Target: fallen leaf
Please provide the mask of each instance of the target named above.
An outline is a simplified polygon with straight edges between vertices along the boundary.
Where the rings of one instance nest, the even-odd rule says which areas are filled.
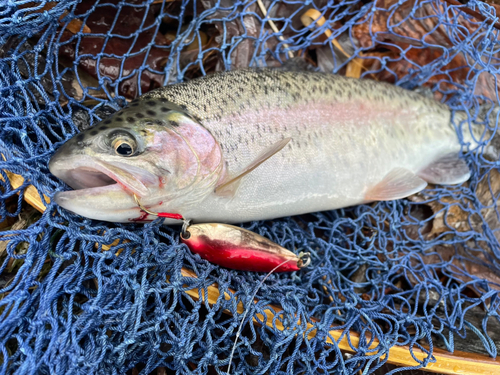
[[[163,71],[165,60],[169,54],[169,49],[163,48],[170,44],[166,38],[160,33],[156,33],[156,27],[151,27],[155,21],[155,17],[152,11],[147,7],[135,7],[130,5],[143,3],[139,0],[134,0],[127,4],[123,4],[118,0],[110,0],[103,6],[99,6],[87,17],[87,24],[92,29],[93,35],[80,35],[73,37],[67,33],[61,38],[67,42],[62,45],[60,52],[65,57],[78,61],[78,67],[95,78],[107,77],[113,82],[120,79],[119,90],[120,94],[132,99],[138,95],[140,86],[142,93],[163,86],[165,74],[156,72]],[[95,5],[95,1],[85,1],[77,5],[75,12],[77,16],[91,10]],[[109,34],[113,35],[107,41],[104,36]],[[138,70],[145,64],[149,69]],[[142,31],[136,36],[134,35],[141,27]],[[97,37],[93,34],[104,34]],[[121,77],[130,77],[125,80]],[[78,42],[78,52],[76,46]],[[153,46],[149,47],[152,42]]]
[[[374,49],[379,46],[391,50],[383,63],[379,60],[373,60],[371,67],[366,61],[364,65],[377,76],[380,81],[394,82],[402,79],[409,80],[415,74],[422,72],[424,68],[434,67],[433,73],[421,84],[434,90],[436,99],[441,100],[443,96],[458,89],[463,90],[463,86],[475,82],[473,94],[491,99],[496,101],[497,96],[496,75],[482,71],[475,60],[461,52],[450,56],[450,48],[476,31],[482,22],[474,19],[455,8],[451,8],[444,2],[432,3],[424,1],[412,0],[401,3],[396,0],[381,0],[376,3],[376,10],[362,18],[352,29],[352,34],[364,49]],[[444,18],[451,19],[455,25],[452,32],[440,21]],[[489,56],[484,55],[484,59],[487,66]],[[452,33],[453,43],[449,38]],[[471,65],[477,68],[471,69]]]
[[[492,100],[496,101],[497,94],[496,75],[484,71],[480,72],[476,72],[470,68],[471,64],[467,61],[466,56],[462,53],[458,53],[454,56],[445,64],[449,57],[444,55],[443,50],[432,48],[415,48],[415,47],[403,52],[396,48],[385,54],[385,69],[381,69],[382,64],[380,59],[365,57],[370,60],[365,63],[369,71],[380,71],[374,74],[379,80],[394,83],[402,79],[408,80],[415,74],[422,71],[423,68],[432,64],[436,66],[435,73],[428,78],[421,86],[434,89],[435,99],[440,100],[448,93],[453,93],[458,90],[463,90],[463,86],[477,78],[473,94],[486,97]]]
[[[353,36],[359,40],[361,47],[370,48],[379,43],[388,42],[398,42],[416,46],[433,45],[445,47],[452,46],[445,27],[441,21],[444,18],[452,19],[463,28],[471,33],[477,30],[478,24],[470,21],[457,10],[451,10],[445,2],[432,2],[413,0],[402,2],[395,0],[377,0],[376,5],[376,10],[366,15],[352,27]],[[461,38],[457,34],[454,38]]]
[[[451,193],[435,199],[431,196],[420,193],[413,195],[408,199],[431,208],[432,229],[423,235],[423,240],[430,240],[439,236],[444,240],[452,240],[458,233],[475,232],[484,235],[473,240],[451,245],[440,244],[412,258],[412,266],[416,270],[423,269],[424,265],[443,264],[443,271],[450,276],[465,282],[473,280],[473,274],[493,283],[491,286],[500,290],[500,261],[492,247],[500,248],[500,216],[499,209],[500,187],[500,172],[493,169],[482,178],[474,189],[477,200],[470,199],[465,196]],[[409,238],[416,239],[415,231],[419,228],[418,224],[403,227]],[[415,276],[410,276],[410,281],[414,283],[420,282]],[[421,259],[422,265],[418,264]],[[488,234],[492,233],[494,238]]]
[[[26,13],[28,14],[37,13],[42,13],[50,10],[54,8],[58,3],[54,1],[45,3],[42,7],[38,8],[40,3],[31,2],[20,5],[21,8],[28,10]],[[66,24],[65,29],[74,34],[81,32],[84,33],[90,33],[91,29],[88,26],[84,25],[82,21],[74,17],[71,21]],[[61,22],[59,23],[64,25],[63,19],[69,14],[67,10],[64,10],[62,14],[59,18]],[[32,12],[28,9],[33,8]]]

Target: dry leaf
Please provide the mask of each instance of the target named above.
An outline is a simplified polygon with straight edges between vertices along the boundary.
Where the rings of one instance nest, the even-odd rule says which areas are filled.
[[[125,76],[132,76],[120,82],[119,89],[120,94],[132,99],[138,95],[139,85],[143,93],[156,88],[163,86],[165,74],[154,73],[163,70],[165,60],[169,54],[169,50],[161,47],[170,44],[161,33],[155,33],[155,27],[150,27],[155,21],[155,17],[152,11],[145,7],[122,6],[120,10],[111,4],[118,4],[120,0],[108,0],[106,6],[99,7],[88,16],[87,23],[92,29],[93,33],[105,35],[111,33],[118,36],[109,38],[104,46],[105,38],[93,35],[79,37],[79,50],[75,51],[77,40],[66,32],[63,39],[72,41],[63,45],[60,51],[61,55],[74,61],[78,55],[79,67],[95,78],[99,76],[108,78],[113,81]],[[85,1],[77,5],[75,14],[83,14],[91,10],[96,1]],[[144,30],[134,39],[133,34],[141,25]],[[145,62],[149,68],[140,72],[140,82],[138,69],[142,67]],[[101,57],[98,65],[98,56],[103,53],[109,56]],[[129,3],[141,4],[140,0],[134,0]],[[154,46],[149,49],[146,48],[154,41]],[[92,56],[82,58],[81,55]],[[118,57],[110,57],[111,54]],[[128,54],[133,56],[124,57]]]
[[[444,92],[449,92],[456,91],[461,86],[473,80],[475,74],[479,74],[474,90],[474,95],[482,95],[495,101],[497,95],[496,76],[485,71],[477,73],[472,71],[468,62],[463,53],[458,53],[445,65],[439,67],[439,72],[431,76],[422,86],[434,89],[437,84],[437,90],[434,97],[438,100],[442,99]],[[374,74],[379,80],[393,83],[396,81],[408,76],[416,71],[419,72],[422,68],[439,60],[444,61],[443,51],[439,49],[427,48],[422,49],[418,48],[412,48],[402,54],[395,47],[392,51],[385,54],[388,58],[385,63],[386,68],[379,72]],[[377,59],[372,59],[364,63],[370,71],[376,71],[381,69],[381,61]]]
[[[444,239],[452,239],[455,235],[454,231],[462,233],[472,231],[483,234],[485,227],[490,229],[498,242],[495,247],[500,247],[500,215],[498,211],[500,192],[500,173],[493,168],[478,184],[475,191],[478,202],[469,199],[463,196],[458,197],[451,194],[432,201],[430,196],[426,196],[420,193],[408,198],[415,202],[428,202],[424,206],[429,207],[432,211],[429,215],[435,215],[432,220],[432,229],[425,234],[424,239],[430,239],[445,235]],[[488,241],[480,240],[452,245],[441,244],[419,255],[424,264],[435,264],[439,263],[446,264],[446,272],[456,278],[465,282],[472,281],[471,275],[475,275],[498,285],[491,286],[500,290],[500,275],[498,268],[500,261],[491,247],[491,241],[495,240],[488,235]],[[410,238],[414,238],[419,226],[405,226],[405,231]],[[420,269],[424,266],[419,264],[419,260],[415,256],[412,266]],[[409,280],[417,284],[418,280],[412,275]],[[479,210],[481,215],[476,214]]]
[[[74,18],[67,24],[65,29],[74,34],[81,32],[86,33],[90,33],[91,29],[87,26],[82,24],[84,22],[78,19]],[[20,5],[20,7],[24,9],[28,9],[27,14],[36,13],[40,13],[48,11],[56,6],[58,2],[48,2],[44,4],[41,8],[33,10],[34,11],[29,11],[29,8],[35,8],[40,4],[32,2]],[[66,9],[59,18],[61,20],[65,18],[69,14]],[[63,24],[62,20],[60,23]]]
[[[423,42],[439,46],[448,47],[452,45],[445,28],[439,21],[444,17],[455,18],[454,12],[446,9],[446,3],[427,2],[412,0],[401,3],[397,0],[380,0],[376,2],[377,10],[367,15],[352,28],[353,36],[358,39],[362,47],[368,48],[374,47],[376,42],[398,42],[418,46],[423,46]],[[455,21],[470,32],[475,32],[479,26],[467,20],[463,15],[459,14]],[[457,34],[454,38],[461,38]]]
[[[26,209],[24,209],[18,217],[18,219],[12,226],[9,230],[13,231],[26,229],[28,226],[37,221],[40,216],[39,212],[32,207],[28,205]],[[0,256],[5,251],[9,242],[8,238],[11,235],[0,236]]]
[[[443,196],[436,200],[431,200],[433,197],[418,193],[407,198],[414,202],[427,202],[426,205],[431,208],[433,215],[434,215],[432,229],[427,235],[427,240],[443,233],[455,231],[461,232],[476,231],[483,234],[483,225],[486,225],[493,230],[498,241],[500,242],[500,227],[499,204],[498,200],[500,196],[500,172],[493,168],[489,173],[484,176],[475,189],[475,193],[479,203],[473,201],[462,195],[459,198],[455,195],[451,194]],[[482,219],[476,212],[480,211]]]
[[[478,79],[474,89],[474,95],[482,95],[495,101],[497,96],[496,76],[486,72],[477,73],[469,68],[475,65],[478,69],[482,69],[472,61],[468,61],[469,57],[460,52],[450,58],[447,50],[478,29],[480,21],[466,19],[462,13],[457,10],[451,10],[445,2],[432,3],[415,0],[407,1],[401,4],[396,0],[382,0],[377,2],[377,10],[367,15],[352,28],[353,35],[365,49],[377,47],[379,43],[385,43],[383,47],[390,50],[389,56],[382,71],[375,74],[379,80],[393,82],[420,71],[434,62],[441,73],[433,75],[425,82],[424,86],[434,89],[437,84],[436,99],[441,100],[444,92],[455,91],[461,86]],[[460,25],[460,32],[453,33],[454,39],[453,44],[448,37],[449,30],[439,22],[444,17],[453,20],[454,24]],[[380,61],[373,60],[371,67],[366,61],[364,66],[373,71],[379,71],[382,67]],[[486,65],[489,57],[484,56]]]

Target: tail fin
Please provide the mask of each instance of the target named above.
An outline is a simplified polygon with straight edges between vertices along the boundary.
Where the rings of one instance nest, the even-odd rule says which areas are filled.
[[[462,139],[464,144],[469,144],[469,151],[482,152],[486,157],[495,161],[500,160],[500,106],[482,105],[476,113],[470,113],[471,118],[469,122],[469,115],[463,111],[456,111],[453,116],[452,122],[461,130]]]

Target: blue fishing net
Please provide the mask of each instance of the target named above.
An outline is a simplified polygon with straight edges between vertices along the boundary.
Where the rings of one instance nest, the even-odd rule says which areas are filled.
[[[436,0],[262,1],[268,15],[264,16],[257,1],[201,0],[156,1],[148,0],[32,1],[13,0],[0,4],[0,197],[1,235],[0,260],[0,373],[29,374],[150,373],[154,371],[205,374],[225,373],[242,314],[236,310],[240,300],[249,312],[234,354],[231,374],[373,373],[387,362],[390,348],[404,347],[416,368],[435,361],[435,348],[470,350],[494,357],[497,353],[500,265],[498,197],[500,193],[499,163],[478,152],[464,155],[472,173],[470,181],[460,186],[432,186],[408,199],[243,225],[297,253],[308,250],[312,256],[312,266],[299,272],[271,275],[257,293],[257,304],[248,303],[264,275],[223,269],[194,255],[179,241],[178,228],[163,227],[159,220],[146,225],[105,223],[87,220],[49,203],[41,215],[23,202],[30,184],[41,199],[67,187],[48,172],[47,163],[54,150],[66,140],[126,105],[126,101],[158,87],[218,71],[254,66],[278,66],[293,56],[302,56],[319,70],[391,82],[409,89],[425,87],[438,99],[469,114],[469,120],[455,126],[472,126],[472,121],[487,123],[489,135],[496,132],[496,115],[486,105],[498,103],[499,45],[495,6],[472,0],[466,6],[481,16],[471,16],[460,10],[466,7]],[[281,308],[270,322],[262,316],[270,304]],[[216,283],[221,295],[209,301],[208,290]],[[14,174],[25,178],[20,187],[10,186]],[[198,292],[198,300],[186,293],[191,290]],[[181,273],[184,267],[197,277]]]

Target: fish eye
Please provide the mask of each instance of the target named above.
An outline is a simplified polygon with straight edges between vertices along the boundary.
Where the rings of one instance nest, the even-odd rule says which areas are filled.
[[[121,130],[116,130],[108,135],[108,145],[112,147],[116,155],[126,157],[132,156],[136,154],[138,148],[137,143],[134,136],[129,133],[129,132]]]
[[[135,145],[132,141],[128,140],[118,139],[113,143],[113,147],[114,149],[116,154],[120,156],[130,156],[134,154],[135,152]]]

